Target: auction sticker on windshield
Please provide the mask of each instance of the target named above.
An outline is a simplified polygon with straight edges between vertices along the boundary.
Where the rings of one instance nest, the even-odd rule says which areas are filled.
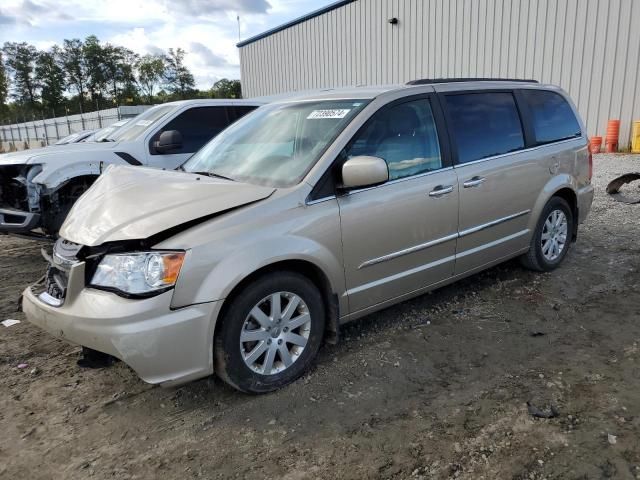
[[[350,109],[327,109],[323,110],[314,110],[308,115],[307,119],[340,119],[345,117],[350,111]]]

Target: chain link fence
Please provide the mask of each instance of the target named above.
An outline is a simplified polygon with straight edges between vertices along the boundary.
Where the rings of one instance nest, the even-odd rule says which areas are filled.
[[[151,107],[145,105],[141,106],[124,106],[87,113],[6,125],[0,125],[0,153],[48,146],[53,144],[60,139],[74,133],[86,130],[97,130],[108,126],[118,121],[134,117]]]

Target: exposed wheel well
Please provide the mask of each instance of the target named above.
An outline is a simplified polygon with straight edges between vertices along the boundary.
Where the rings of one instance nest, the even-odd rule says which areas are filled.
[[[56,193],[66,191],[80,185],[85,185],[88,187],[92,185],[98,178],[98,175],[84,175],[72,178],[67,181],[55,191]]]
[[[263,267],[257,270],[245,278],[237,285],[233,289],[224,301],[216,323],[215,336],[222,322],[220,320],[225,316],[227,308],[231,304],[233,299],[251,282],[260,277],[272,273],[285,271],[294,272],[304,276],[313,282],[315,286],[319,289],[323,299],[327,316],[326,321],[325,341],[329,343],[336,343],[338,338],[339,314],[339,310],[337,296],[333,291],[330,283],[327,277],[322,270],[312,263],[304,260],[288,260],[271,264]]]
[[[89,188],[97,179],[99,175],[82,175],[68,180],[55,190],[44,196],[41,201],[42,211],[46,212],[42,225],[45,232],[51,235],[57,234],[71,206],[85,190]]]
[[[565,200],[569,205],[571,209],[573,216],[573,225],[572,240],[575,241],[577,237],[578,223],[578,214],[577,197],[574,191],[569,188],[563,188],[555,192],[553,196],[559,197]]]

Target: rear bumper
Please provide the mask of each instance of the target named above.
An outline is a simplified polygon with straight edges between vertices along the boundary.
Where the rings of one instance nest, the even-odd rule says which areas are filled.
[[[40,214],[5,208],[0,208],[0,233],[27,233],[40,226]]]
[[[71,298],[67,298],[62,306],[57,307],[47,303],[40,298],[32,286],[24,290],[22,308],[28,320],[56,337],[112,355],[129,365],[144,381],[155,384],[175,385],[213,374],[213,329],[220,302],[205,303],[174,310],[170,306],[173,292],[169,291],[155,297],[144,299],[127,299],[111,293],[85,287]],[[74,294],[72,286],[68,294]]]
[[[594,189],[592,185],[588,185],[578,190],[577,195],[578,217],[578,223],[583,223],[587,216],[590,211],[591,207],[594,197]]]

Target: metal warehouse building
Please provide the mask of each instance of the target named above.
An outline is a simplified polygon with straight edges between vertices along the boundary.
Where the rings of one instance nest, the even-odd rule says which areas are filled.
[[[274,29],[239,43],[243,94],[248,97],[319,88],[372,84],[402,83],[419,78],[466,77],[496,77],[527,78],[560,85],[570,93],[585,120],[590,135],[605,135],[607,119],[621,119],[620,146],[628,146],[632,120],[640,120],[640,0],[342,0]]]

